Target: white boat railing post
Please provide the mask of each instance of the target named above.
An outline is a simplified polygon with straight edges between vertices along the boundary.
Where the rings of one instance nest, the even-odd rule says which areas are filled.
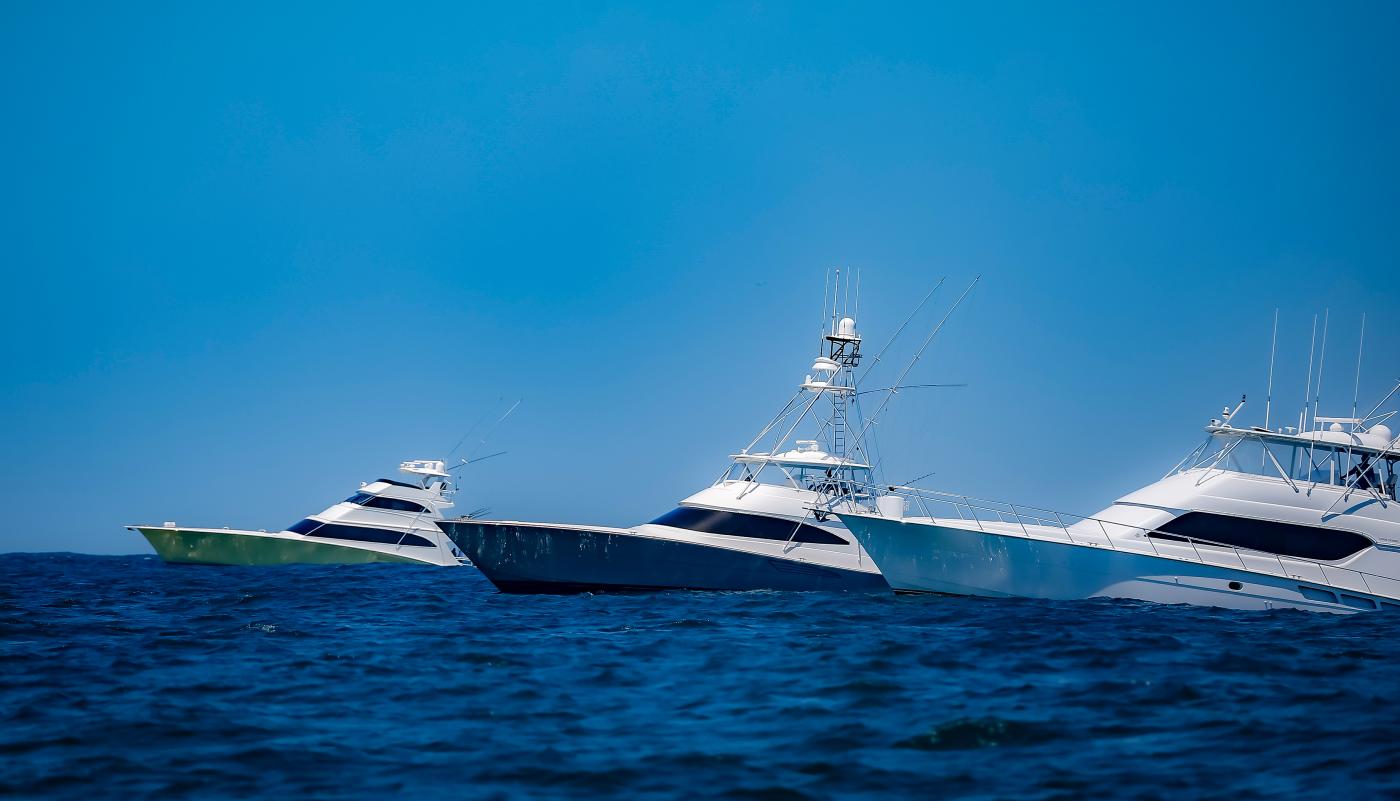
[[[1312,566],[1321,574],[1319,579],[1292,574],[1280,554],[1241,548],[1230,544],[1198,539],[1131,524],[1111,522],[1095,517],[1085,517],[1037,507],[1020,507],[1011,502],[976,499],[969,496],[899,486],[900,493],[915,500],[930,520],[935,519],[928,506],[929,500],[951,505],[961,521],[974,523],[978,531],[989,536],[1014,536],[1014,532],[1003,530],[987,530],[978,512],[995,514],[1000,521],[1009,525],[1005,515],[1010,513],[1025,539],[1046,539],[1041,535],[1030,531],[1025,519],[1030,518],[1033,525],[1049,528],[1056,526],[1063,532],[1069,545],[1081,547],[1098,547],[1098,542],[1080,542],[1073,537],[1072,524],[1066,524],[1066,518],[1097,524],[1108,548],[1119,551],[1107,526],[1111,523],[1137,532],[1146,539],[1153,556],[1162,559],[1192,562],[1207,566],[1233,570],[1220,563],[1207,560],[1199,546],[1203,544],[1230,550],[1245,571],[1300,581],[1318,583],[1338,591],[1348,588],[1338,586],[1329,578],[1329,569],[1356,575],[1367,594],[1380,598],[1396,597],[1381,594],[1371,588],[1366,572],[1344,567],[1330,565],[1311,559],[1289,557],[1295,560]],[[1190,546],[1191,552],[1166,553],[1158,548],[1153,535],[1160,532],[1164,537],[1183,542]],[[1261,564],[1253,568],[1244,557],[1245,551],[1273,558],[1280,570],[1274,575]],[[1031,513],[1044,511],[1044,517]]]
[[[969,511],[972,515],[975,522],[977,523],[979,531],[983,531],[985,530],[981,522],[976,513],[975,509],[970,502],[967,496],[962,496],[964,502],[968,505]]]
[[[1016,519],[1018,525],[1027,539],[1032,538],[1026,527],[1021,515],[1017,510],[1015,504],[1009,504],[1011,512]]]
[[[1152,536],[1152,532],[1144,528],[1142,529],[1144,537],[1149,543],[1149,544],[1152,549],[1155,556],[1161,557],[1161,553],[1156,548],[1154,539]]]
[[[1351,571],[1356,573],[1361,580],[1363,585],[1366,589],[1366,593],[1373,595],[1375,594],[1369,586],[1369,582],[1366,581],[1365,574],[1359,571]]]
[[[1243,569],[1247,571],[1249,570],[1249,566],[1244,560],[1242,554],[1238,548],[1232,548],[1237,558],[1240,562]]]

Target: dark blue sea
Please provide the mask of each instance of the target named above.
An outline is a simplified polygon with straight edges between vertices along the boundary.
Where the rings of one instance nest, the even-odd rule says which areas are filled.
[[[0,555],[0,796],[23,798],[411,798],[1042,799],[1361,798],[1400,792],[1400,615],[1328,616],[1297,612],[1250,613],[1108,601],[1066,603],[926,597],[750,593],[526,597],[497,595],[476,570],[399,566],[228,568],[166,566],[152,556]]]

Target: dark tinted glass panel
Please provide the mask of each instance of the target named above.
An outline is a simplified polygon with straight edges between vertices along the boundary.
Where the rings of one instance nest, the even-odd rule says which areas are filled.
[[[826,544],[844,545],[848,542],[821,528],[793,521],[756,515],[689,507],[679,507],[653,521],[657,524],[717,534],[774,540]]]
[[[320,538],[325,538],[391,544],[398,544],[422,547],[433,547],[432,542],[418,535],[382,529],[334,524],[318,524],[314,521],[301,521],[313,524],[312,530],[308,532],[297,532]],[[295,527],[289,530],[297,531]]]
[[[1327,561],[1345,558],[1373,545],[1369,539],[1353,532],[1200,512],[1189,512],[1161,526],[1159,532],[1153,532],[1150,536],[1161,539],[1223,544],[1268,553]]]
[[[417,513],[425,513],[429,510],[415,502],[397,498],[379,496],[362,492],[358,492],[346,499],[347,502],[367,507]]]
[[[428,510],[420,504],[403,499],[380,496],[369,496],[361,505],[373,508],[386,509],[405,512],[426,513]]]
[[[318,521],[307,518],[289,527],[287,530],[304,535],[308,534],[324,524]]]
[[[416,489],[420,489],[415,485],[411,484],[385,478],[380,479],[376,480],[390,485]]]

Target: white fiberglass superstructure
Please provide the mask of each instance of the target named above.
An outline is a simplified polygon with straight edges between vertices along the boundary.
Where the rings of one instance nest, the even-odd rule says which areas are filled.
[[[607,589],[682,589],[887,590],[876,566],[835,514],[847,505],[879,502],[859,489],[872,483],[874,470],[865,448],[869,423],[861,414],[856,371],[862,360],[862,340],[853,317],[835,313],[840,303],[833,298],[829,323],[823,323],[820,351],[791,399],[730,462],[717,481],[648,523],[622,528],[513,521],[449,520],[441,524],[465,554],[500,590],[514,592],[562,592]]]
[[[1207,439],[1163,479],[1123,497],[1097,515],[1087,517],[906,487],[886,488],[900,504],[841,515],[897,591],[1061,599],[1113,597],[1247,609],[1295,608],[1321,611],[1400,610],[1400,508],[1396,501],[1400,441],[1386,424],[1396,412],[1377,413],[1385,399],[1363,418],[1302,417],[1307,428],[1235,427],[1239,406],[1206,425]]]
[[[451,498],[455,491],[442,461],[435,460],[403,461],[399,471],[411,477],[411,483],[383,478],[363,484],[353,495],[280,531],[258,531],[223,528],[187,528],[171,522],[160,525],[133,525],[126,527],[142,533],[163,560],[174,563],[235,565],[346,564],[377,562],[405,562],[452,566],[462,563],[460,556],[438,524],[454,505]]]
[[[823,337],[823,350],[793,397],[744,449],[730,456],[730,465],[714,484],[680,501],[675,509],[630,530],[639,536],[741,552],[768,560],[790,574],[821,576],[832,570],[848,574],[843,584],[884,588],[877,568],[834,514],[836,504],[849,503],[853,492],[872,481],[872,469],[866,452],[855,372],[861,361],[861,340],[853,318],[843,317]],[[811,439],[792,439],[805,423],[812,425]]]

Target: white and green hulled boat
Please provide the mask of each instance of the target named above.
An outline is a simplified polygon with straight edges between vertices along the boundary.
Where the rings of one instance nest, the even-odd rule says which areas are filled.
[[[281,531],[257,531],[222,528],[187,528],[168,522],[161,525],[131,525],[127,528],[141,533],[164,561],[171,563],[230,565],[351,564],[394,562],[455,566],[463,563],[458,551],[438,525],[453,504],[450,498],[454,491],[442,460],[403,461],[399,470],[415,479],[413,483],[382,478],[362,485],[352,496]]]

